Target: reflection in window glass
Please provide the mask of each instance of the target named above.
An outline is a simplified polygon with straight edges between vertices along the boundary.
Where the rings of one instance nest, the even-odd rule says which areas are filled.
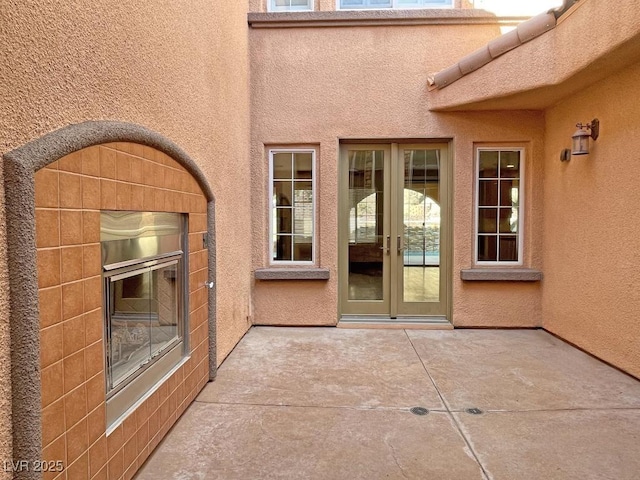
[[[106,284],[109,309],[107,320],[107,375],[108,391],[115,389],[181,340],[183,335],[181,325],[180,300],[179,296],[181,285],[179,272],[181,267],[180,257],[163,258],[158,265],[129,269],[123,273],[118,270],[111,273]]]
[[[449,8],[453,6],[452,0],[340,0],[340,9],[367,9],[390,8],[398,9],[415,8]]]
[[[109,311],[107,328],[108,350],[107,360],[108,368],[108,381],[110,389],[115,388],[168,349],[179,342],[182,335],[180,330],[179,285],[178,275],[179,261],[175,259],[152,267],[145,267],[128,272],[113,275],[108,284]]]
[[[313,262],[314,212],[314,190],[313,175],[314,151],[272,151],[270,155],[271,161],[272,183],[271,214],[270,218],[272,235],[271,242],[271,260],[277,262]]]
[[[520,234],[521,198],[520,184],[522,172],[521,167],[521,150],[506,150],[482,149],[478,151],[477,170],[476,235],[478,262],[519,262],[521,258],[519,238]]]
[[[270,0],[269,6],[271,11],[299,11],[312,10],[313,4],[313,0]]]
[[[383,211],[382,207],[384,200],[383,190],[384,180],[383,172],[384,160],[384,150],[354,150],[349,152],[349,199],[351,207],[349,214],[349,242],[353,244],[376,244],[380,242],[382,237],[381,230],[383,222]]]

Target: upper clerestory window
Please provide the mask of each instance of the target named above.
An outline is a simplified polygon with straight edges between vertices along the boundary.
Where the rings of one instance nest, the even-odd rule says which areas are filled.
[[[314,6],[313,4],[313,0],[269,0],[268,5],[268,10],[272,12],[293,11],[312,11]]]
[[[400,9],[423,8],[453,8],[453,0],[337,0],[338,4],[338,9],[345,10],[368,9]]]

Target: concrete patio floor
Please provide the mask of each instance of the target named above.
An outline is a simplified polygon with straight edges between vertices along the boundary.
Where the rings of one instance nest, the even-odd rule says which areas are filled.
[[[253,327],[219,369],[216,381],[207,385],[138,474],[137,480],[190,479],[451,479],[540,480],[563,479],[640,479],[640,383],[541,330],[350,330],[331,328],[293,328]],[[430,411],[421,417],[410,412],[416,405]],[[466,411],[473,408],[483,411],[478,415]]]

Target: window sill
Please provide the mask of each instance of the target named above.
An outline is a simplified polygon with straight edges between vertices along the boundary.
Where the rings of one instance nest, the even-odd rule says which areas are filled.
[[[542,280],[543,275],[540,270],[525,268],[511,269],[513,268],[473,268],[469,269],[464,269],[460,271],[460,276],[463,281],[492,281],[515,282],[537,282]]]
[[[270,280],[328,280],[330,277],[330,273],[329,269],[321,268],[262,268],[254,270],[255,279],[267,281]]]

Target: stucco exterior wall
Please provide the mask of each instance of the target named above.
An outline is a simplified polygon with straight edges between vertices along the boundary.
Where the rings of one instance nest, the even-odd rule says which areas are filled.
[[[336,28],[252,29],[250,33],[252,134],[251,147],[252,151],[253,269],[268,267],[268,158],[265,151],[272,146],[299,145],[319,145],[317,164],[318,266],[330,269],[331,280],[301,283],[256,281],[254,289],[255,322],[261,324],[280,324],[335,325],[338,318],[338,155],[340,139],[394,139],[427,138],[452,139],[454,170],[454,194],[453,323],[460,326],[534,326],[540,324],[539,283],[527,284],[461,282],[459,271],[472,265],[473,195],[474,184],[473,161],[474,143],[493,141],[527,148],[527,196],[525,266],[540,268],[542,263],[538,232],[541,222],[541,160],[543,151],[544,117],[540,112],[496,112],[460,114],[434,114],[429,111],[426,73],[441,69],[500,34],[498,25],[438,25],[434,26],[393,26]]]
[[[46,0],[42,1],[13,2],[0,10],[2,66],[0,70],[0,155],[65,125],[99,119],[121,120],[145,126],[172,140],[191,155],[209,180],[219,205],[232,206],[217,210],[218,243],[217,272],[218,361],[223,360],[249,326],[250,299],[250,259],[245,253],[250,250],[250,206],[238,200],[238,193],[249,189],[248,150],[249,123],[246,1],[218,2],[199,0],[190,2],[116,1],[69,3]],[[0,458],[11,459],[11,439],[8,313],[4,202],[0,215]],[[0,198],[4,199],[3,181],[0,176]],[[0,472],[0,478],[10,478],[6,473]]]
[[[545,328],[597,356],[636,376],[640,376],[640,325],[637,320],[637,313],[640,309],[640,296],[638,289],[640,260],[637,253],[640,249],[640,240],[638,236],[640,192],[637,186],[640,173],[640,105],[634,100],[640,96],[640,64],[636,63],[585,90],[567,98],[546,112],[544,251],[545,276],[542,303]],[[559,161],[560,150],[570,147],[576,122],[586,123],[597,117],[600,121],[600,136],[591,146],[590,155],[574,157],[567,163]]]

